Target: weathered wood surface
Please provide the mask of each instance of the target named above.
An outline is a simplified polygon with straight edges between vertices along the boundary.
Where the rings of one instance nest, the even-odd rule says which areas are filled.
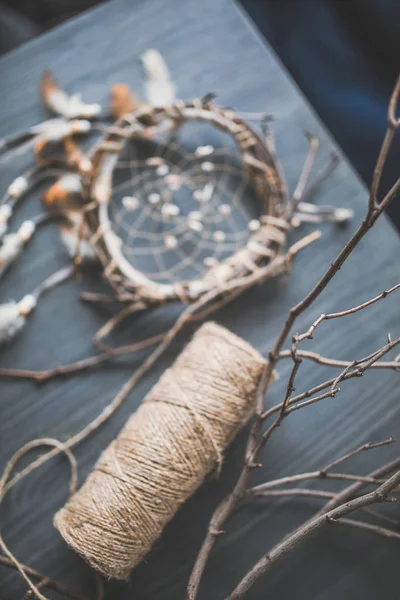
[[[166,58],[182,97],[191,97],[215,90],[221,102],[248,111],[264,110],[273,115],[278,150],[292,190],[307,150],[302,131],[307,128],[321,139],[320,166],[334,147],[331,140],[270,52],[231,0],[162,0],[142,1],[117,0],[79,17],[0,60],[1,104],[0,135],[37,123],[45,114],[38,97],[38,79],[44,67],[51,67],[67,89],[82,92],[86,100],[106,102],[110,83],[125,80],[141,90],[142,82],[138,55],[150,46],[159,48]],[[395,373],[375,373],[343,385],[339,398],[293,414],[269,444],[263,467],[256,474],[257,481],[316,468],[364,441],[399,435],[399,378]],[[373,600],[398,596],[398,542],[336,526],[322,532],[280,564],[249,594],[249,600],[269,598],[316,600]],[[137,364],[140,358],[123,361],[121,366],[38,387],[29,382],[0,381],[0,465],[23,443],[40,435],[64,439],[97,415]],[[321,192],[319,202],[355,208],[356,216],[349,230],[324,226],[322,239],[299,255],[295,269],[288,281],[271,283],[251,291],[215,316],[218,321],[243,336],[265,354],[291,305],[305,294],[345,242],[366,208],[366,192],[345,161]],[[14,489],[2,507],[1,518],[5,538],[20,559],[83,592],[93,590],[93,573],[64,543],[51,525],[52,515],[67,497],[67,466],[62,458],[45,466]],[[178,600],[184,597],[185,584],[211,510],[228,490],[239,470],[245,437],[243,433],[233,444],[219,481],[211,480],[182,509],[147,559],[134,573],[129,584],[108,584],[106,598],[145,600]],[[95,278],[78,283],[68,282],[43,301],[23,334],[1,354],[1,365],[37,369],[70,361],[91,352],[90,337],[104,320],[104,312],[80,304],[77,291],[96,287]],[[229,523],[212,556],[201,593],[201,599],[221,600],[250,566],[269,546],[313,511],[317,501],[272,501],[244,507]],[[384,218],[347,263],[336,281],[298,325],[301,330],[322,312],[343,309],[366,299],[398,281],[399,238],[392,227]],[[384,343],[388,332],[398,336],[398,298],[393,297],[341,323],[325,323],[315,337],[313,348],[330,356],[351,359],[360,357]],[[19,263],[1,282],[1,301],[20,297],[66,259],[54,229],[49,227],[34,240]],[[110,441],[181,346],[182,338],[129,398],[109,423],[76,450],[81,482],[102,450]],[[24,587],[16,574],[0,567],[0,598],[7,600],[23,597]],[[167,321],[167,312],[155,317],[141,316],[129,324],[128,339],[138,339]],[[396,447],[388,447],[375,456],[365,452],[348,467],[366,473],[377,461],[393,456]],[[319,381],[328,372],[305,364],[299,387],[306,388]],[[22,158],[0,167],[2,191],[18,172]],[[281,400],[289,365],[280,365],[281,380],[274,386],[269,402]],[[38,194],[17,215],[14,223],[39,210]]]

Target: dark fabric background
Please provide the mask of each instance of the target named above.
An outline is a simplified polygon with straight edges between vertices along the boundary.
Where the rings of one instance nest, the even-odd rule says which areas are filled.
[[[369,186],[380,143],[384,134],[388,100],[400,66],[400,0],[241,0],[244,7],[276,52],[297,83],[349,158],[364,181]],[[100,2],[99,0],[10,0],[0,2],[0,51],[5,52],[64,20]],[[388,188],[399,173],[400,139],[398,135],[383,178],[383,190]],[[390,216],[400,229],[400,201],[390,207]]]
[[[385,130],[388,101],[400,68],[400,0],[242,0],[243,5],[276,52],[325,124],[330,130],[366,184],[370,183],[377,155]],[[395,141],[382,181],[382,189],[388,189],[400,172],[400,134]],[[389,210],[391,216],[400,228],[400,198]]]

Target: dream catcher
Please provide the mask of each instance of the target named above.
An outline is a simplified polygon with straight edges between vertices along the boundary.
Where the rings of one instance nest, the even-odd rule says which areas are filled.
[[[213,299],[220,301],[256,281],[288,270],[288,261],[284,259],[288,232],[302,221],[346,221],[351,211],[316,207],[303,201],[298,190],[291,202],[275,154],[267,117],[263,122],[263,133],[257,132],[235,111],[218,106],[211,94],[197,101],[175,100],[175,89],[164,61],[155,49],[143,54],[147,102],[140,102],[123,83],[113,87],[110,102],[111,115],[105,115],[98,104],[86,104],[77,96],[67,96],[47,70],[42,79],[42,96],[48,108],[59,115],[1,143],[2,151],[17,152],[32,146],[38,165],[12,182],[0,208],[1,234],[5,234],[9,220],[18,204],[41,179],[57,177],[56,182],[43,194],[43,202],[49,214],[24,223],[16,233],[5,235],[0,250],[0,268],[2,274],[18,256],[39,225],[53,218],[58,220],[62,239],[75,263],[98,260],[102,264],[104,276],[111,285],[114,297],[124,305],[122,315],[171,302],[206,304]],[[85,152],[76,142],[77,135],[93,136],[95,144]],[[35,303],[25,301],[12,305],[14,315],[20,307],[20,317],[26,316]],[[9,325],[7,314],[0,338],[9,339],[21,327]],[[316,145],[310,141],[310,156],[303,175],[307,176]],[[103,117],[117,117],[115,124],[107,125]],[[51,279],[52,285],[64,278],[60,275]]]
[[[41,90],[45,104],[57,116],[1,143],[2,163],[17,153],[33,149],[36,165],[11,183],[0,205],[0,276],[14,263],[35,232],[47,223],[56,222],[63,242],[74,263],[52,274],[35,290],[18,302],[12,301],[0,307],[0,343],[10,341],[20,330],[42,294],[91,264],[98,264],[111,291],[109,296],[86,293],[85,298],[93,302],[116,301],[120,309],[98,332],[95,339],[97,343],[128,315],[173,303],[184,306],[169,332],[130,346],[130,351],[155,344],[159,344],[102,414],[86,428],[32,463],[33,468],[61,451],[66,451],[86,437],[115,411],[139,379],[154,363],[175,336],[189,321],[201,319],[256,283],[289,271],[296,253],[319,236],[319,231],[309,234],[290,246],[288,240],[289,233],[303,222],[324,222],[343,223],[351,217],[351,210],[315,206],[310,202],[319,181],[326,177],[335,166],[336,158],[320,173],[314,186],[306,187],[317,148],[316,140],[309,136],[309,152],[294,195],[290,197],[276,156],[268,118],[261,115],[245,115],[217,104],[212,94],[193,101],[178,100],[168,69],[158,51],[150,50],[143,55],[146,101],[136,97],[125,84],[115,85],[111,91],[110,107],[106,110],[96,104],[86,104],[80,97],[67,95],[47,71],[43,76]],[[52,183],[43,195],[44,213],[22,224],[15,233],[8,231],[20,203],[28,199],[30,191],[44,179]],[[100,362],[119,350],[106,346],[106,353],[66,368],[69,373]],[[248,120],[259,120],[261,128],[250,126]]]

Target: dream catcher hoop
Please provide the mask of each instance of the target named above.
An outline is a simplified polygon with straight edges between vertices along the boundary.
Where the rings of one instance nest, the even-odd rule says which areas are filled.
[[[207,98],[199,101],[178,102],[168,107],[153,108],[146,106],[127,116],[112,130],[94,151],[93,162],[95,166],[94,175],[86,186],[85,201],[90,208],[85,211],[91,241],[104,267],[106,276],[121,295],[131,294],[132,302],[139,302],[145,307],[176,301],[187,303],[194,302],[213,288],[219,287],[222,293],[227,286],[250,275],[268,263],[282,251],[286,241],[286,234],[289,228],[286,191],[274,156],[263,142],[260,136],[232,110],[221,108]],[[248,222],[250,233],[247,243],[220,262],[211,255],[204,259],[207,268],[201,278],[164,283],[157,281],[135,268],[124,252],[122,242],[112,223],[113,179],[119,156],[130,142],[156,136],[158,132],[167,129],[176,133],[187,122],[205,122],[229,134],[235,142],[242,158],[242,176],[253,185],[259,205],[259,219],[252,219]],[[219,168],[217,163],[213,162],[213,146],[201,146],[196,148],[194,158],[200,159],[197,166],[208,178],[202,188],[193,189],[192,193],[198,205],[198,210],[191,210],[180,218],[181,207],[173,201],[173,193],[188,181],[165,156],[152,156],[145,161],[156,177],[161,178],[172,193],[167,199],[156,192],[148,195],[147,201],[161,217],[185,219],[188,230],[193,230],[199,234],[199,245],[205,227],[203,221],[205,216],[203,207],[211,202],[215,186],[213,175]],[[212,232],[212,239],[221,246],[229,234],[219,229]],[[166,249],[174,249],[179,243],[176,235],[164,234]],[[136,196],[123,198],[128,208],[135,210],[140,202]],[[225,203],[218,206],[220,216],[230,216],[231,206]]]

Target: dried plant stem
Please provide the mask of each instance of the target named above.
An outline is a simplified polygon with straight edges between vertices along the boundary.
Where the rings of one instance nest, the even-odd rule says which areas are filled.
[[[328,358],[314,352],[302,350],[297,350],[297,356],[303,359],[310,360],[318,364],[332,367],[345,368],[351,365],[351,361],[347,361]],[[377,369],[390,369],[395,370],[400,369],[400,358],[393,361],[377,361],[376,363],[372,364],[370,368]],[[292,354],[291,350],[285,350],[279,353],[279,359],[290,358]]]
[[[381,364],[386,368],[390,368],[397,369],[398,359],[390,363],[378,363],[379,357],[387,353],[400,343],[400,337],[373,354],[358,360],[349,362],[343,360],[344,369],[339,376],[341,381],[345,381],[362,376],[367,369],[374,368],[374,365]],[[338,381],[338,376],[327,380],[298,395],[291,398],[285,413],[292,412],[300,408],[317,402],[329,396],[333,397],[338,391],[334,386]],[[264,411],[261,416],[263,420],[267,420],[270,416],[282,410],[283,402],[275,405]],[[330,388],[329,392],[316,396],[314,396],[326,388]],[[299,402],[311,397],[311,399],[301,403]],[[282,357],[291,356],[291,350],[290,353]],[[353,370],[349,369],[354,366]]]
[[[308,133],[305,133],[309,141],[309,149],[308,154],[304,163],[303,169],[292,197],[292,202],[290,208],[291,216],[296,209],[298,204],[304,196],[305,191],[311,172],[313,166],[315,161],[316,155],[318,149],[319,143],[318,139]]]
[[[337,494],[333,492],[303,488],[287,488],[289,489],[267,490],[258,494],[257,497],[295,497],[293,496],[327,499],[335,498]],[[400,533],[391,529],[385,528],[372,524],[354,520],[343,519],[338,522],[348,524],[370,530],[385,536],[400,539]],[[368,507],[363,507],[362,511],[367,514],[390,523],[396,527],[399,525],[398,521],[371,509]]]
[[[75,493],[77,484],[77,468],[76,461],[70,450],[57,440],[50,438],[41,438],[27,443],[16,452],[7,464],[0,480],[0,505],[3,500],[9,488],[7,484],[12,472],[15,468],[18,462],[30,451],[41,446],[52,446],[56,453],[64,452],[70,463],[71,471],[69,490],[70,494]],[[41,600],[47,600],[45,596],[39,590],[40,585],[35,585],[25,567],[13,554],[10,550],[0,534],[0,547],[5,555],[13,564],[15,568],[21,575],[28,585],[31,591]]]
[[[258,456],[270,438],[272,434],[281,424],[286,417],[293,412],[302,408],[316,403],[328,397],[335,397],[340,390],[337,384],[345,379],[349,379],[353,373],[358,377],[363,375],[366,369],[373,364],[382,356],[400,344],[400,338],[395,339],[374,353],[363,358],[352,362],[332,381],[329,391],[298,403],[295,398],[291,398],[289,390],[292,390],[295,377],[299,364],[297,359],[295,363],[289,381],[288,390],[284,401],[279,406],[279,414],[277,418],[263,434],[255,450],[254,454]],[[272,414],[271,409],[260,415],[262,419]],[[292,353],[296,351],[292,350]]]
[[[261,490],[256,492],[253,488],[248,491],[249,497],[271,497],[294,496],[300,496],[321,498],[328,499],[334,498],[337,495],[333,492],[320,490],[316,490],[308,488],[297,488],[279,489],[277,490],[273,489],[269,489]]]
[[[370,531],[379,535],[382,535],[386,537],[400,540],[400,533],[387,528],[386,528],[362,521],[351,519],[345,518],[334,522],[340,524],[344,524],[363,529]]]
[[[30,577],[38,581],[40,586],[54,591],[71,600],[88,600],[87,597],[71,590],[66,586],[55,581],[29,566],[21,563],[24,571]],[[12,569],[16,569],[14,562],[6,556],[0,555],[0,565]]]
[[[256,466],[259,454],[272,433],[280,424],[285,414],[287,406],[291,399],[286,397],[281,407],[279,416],[260,443],[259,440],[262,424],[265,417],[264,404],[264,393],[271,384],[275,367],[284,344],[292,329],[295,322],[299,315],[309,308],[325,289],[363,238],[395,196],[400,188],[400,177],[386,195],[378,206],[374,200],[369,202],[366,216],[356,231],[318,282],[304,298],[290,309],[288,316],[268,356],[268,362],[262,377],[260,389],[256,401],[256,416],[250,431],[246,449],[244,466],[231,494],[226,497],[213,514],[207,533],[196,560],[190,577],[187,589],[187,600],[195,600],[203,573],[211,550],[214,545],[216,538],[225,521],[231,514],[245,494],[251,470]],[[400,93],[400,76],[399,76],[390,101],[388,120],[388,130],[393,133],[400,125],[394,116]],[[386,136],[379,155],[377,168],[374,174],[372,190],[378,190],[383,166],[390,148],[391,137],[388,142]],[[244,590],[254,575],[252,569],[244,581]],[[233,594],[231,600],[244,596]],[[344,372],[343,379],[349,374]],[[256,571],[260,565],[255,566]]]
[[[103,363],[111,361],[113,358],[124,355],[131,354],[150,347],[160,342],[166,334],[164,333],[150,337],[138,343],[113,348],[106,346],[107,351],[69,364],[59,366],[46,370],[32,370],[8,368],[0,368],[0,377],[6,377],[28,379],[34,380],[38,383],[43,383],[55,377],[63,377],[90,369]]]
[[[364,444],[349,452],[348,453],[325,466],[321,471],[325,473],[329,472],[333,468],[355,456],[363,452],[376,449],[385,446],[392,444],[394,440],[391,436],[387,439],[383,440],[379,442],[373,443],[369,442]]]
[[[382,479],[377,479],[373,477],[353,474],[324,472],[322,469],[317,471],[311,471],[270,481],[266,483],[256,486],[248,490],[248,494],[256,496],[261,495],[266,491],[282,485],[315,479],[326,480],[354,481],[369,484],[378,484],[382,483]]]
[[[329,160],[315,176],[312,185],[307,188],[303,196],[303,201],[310,203],[313,199],[316,193],[319,189],[323,182],[327,180],[332,174],[337,167],[339,163],[339,159],[338,155],[334,152],[332,152]]]
[[[226,600],[241,600],[258,579],[263,575],[281,558],[295,548],[312,534],[327,524],[335,522],[341,518],[354,511],[373,504],[387,501],[391,501],[388,495],[400,482],[400,471],[398,471],[374,491],[347,502],[323,514],[315,516],[279,543],[261,558],[240,582]]]
[[[341,473],[331,473],[331,469],[351,458],[363,452],[376,449],[391,444],[395,440],[391,437],[387,439],[376,443],[366,443],[347,453],[319,470],[280,478],[254,487],[248,490],[248,495],[256,495],[281,485],[285,485],[311,479],[329,479],[348,480],[361,481],[365,483],[378,484],[383,482],[372,476],[365,477],[356,475],[352,475]]]
[[[364,482],[357,482],[352,484],[340,492],[322,508],[318,514],[323,514],[324,512],[328,512],[333,509],[353,498],[368,484]],[[398,458],[380,467],[369,474],[369,477],[377,479],[385,477],[387,474],[392,472],[400,467],[400,458]]]
[[[288,488],[290,489],[276,490],[267,490],[258,494],[257,497],[295,497],[293,496],[307,497],[323,499],[330,498],[335,498],[337,494],[333,492],[303,488]],[[343,518],[336,522],[343,524],[346,524],[368,530],[375,533],[400,540],[400,533],[391,529],[382,527],[378,525],[357,520]],[[386,520],[398,527],[398,522],[367,507],[360,509],[367,514]]]
[[[296,337],[298,343],[304,339],[312,339],[313,334],[315,330],[323,321],[328,320],[339,318],[350,315],[354,314],[359,311],[364,309],[380,300],[384,299],[392,293],[400,288],[400,283],[399,283],[389,289],[384,291],[373,298],[355,307],[342,311],[333,313],[323,314],[314,322],[306,332]]]
[[[399,530],[400,523],[398,519],[395,519],[388,516],[387,515],[380,512],[371,508],[368,507],[363,509],[364,512],[377,519],[378,519],[395,526],[396,530]]]

